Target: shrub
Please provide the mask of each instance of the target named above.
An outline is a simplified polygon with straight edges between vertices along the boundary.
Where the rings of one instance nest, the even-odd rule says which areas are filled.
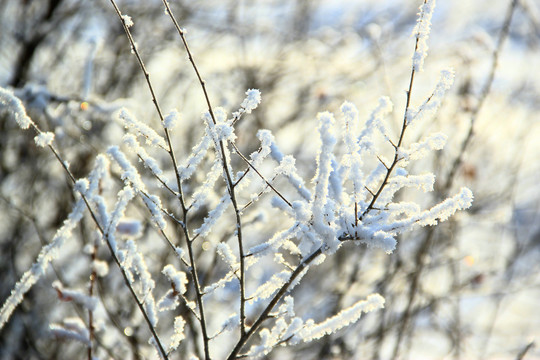
[[[73,192],[72,199],[54,206],[56,231],[43,246],[0,309],[0,327],[5,327],[16,308],[54,262],[60,262],[52,286],[59,305],[49,291],[45,317],[52,319],[47,331],[59,340],[74,340],[69,356],[120,357],[128,350],[134,357],[187,358],[235,358],[268,356],[275,348],[289,346],[301,354],[305,343],[317,341],[357,322],[362,314],[382,309],[386,305],[383,296],[364,286],[356,260],[367,257],[366,263],[382,260],[381,252],[392,258],[400,235],[425,226],[424,237],[413,256],[418,263],[417,276],[411,276],[407,306],[398,322],[395,356],[412,317],[412,305],[419,288],[419,277],[435,237],[434,226],[471,205],[473,196],[467,187],[451,193],[455,167],[460,165],[463,150],[449,169],[450,174],[431,197],[427,195],[434,190],[435,174],[418,171],[414,166],[444,147],[448,137],[440,132],[419,136],[435,115],[454,80],[453,69],[441,70],[439,81],[420,105],[413,107],[415,91],[425,61],[435,0],[424,0],[419,11],[404,110],[396,132],[392,128],[393,103],[388,97],[380,97],[364,122],[356,105],[344,101],[337,116],[330,112],[321,112],[309,124],[316,141],[299,156],[288,155],[270,130],[239,129],[241,125],[254,118],[265,102],[265,92],[247,86],[244,98],[231,114],[214,102],[186,36],[167,1],[162,1],[166,14],[174,27],[198,82],[189,86],[201,89],[206,109],[198,122],[187,118],[193,111],[165,110],[144,59],[145,48],[135,40],[138,19],[124,14],[113,0],[111,9],[115,9],[152,100],[154,116],[110,101],[89,98],[94,75],[95,48],[89,52],[81,99],[56,99],[46,88],[0,89],[3,116],[34,132],[35,145],[50,150]],[[122,138],[110,136],[105,152],[94,155],[79,143],[103,149],[98,138],[116,130],[114,122],[125,128]],[[44,169],[48,181],[62,187],[62,177],[53,169]],[[76,133],[86,126],[96,133],[96,144]],[[396,274],[379,275],[375,291],[386,293],[385,278]],[[73,133],[73,125],[62,121],[80,116],[81,126]],[[43,212],[53,205],[44,193]],[[358,286],[349,296],[343,286]],[[343,345],[341,357],[352,356]],[[42,120],[41,113],[50,116],[50,123]],[[408,141],[411,130],[417,141]],[[32,220],[39,229],[40,219]]]

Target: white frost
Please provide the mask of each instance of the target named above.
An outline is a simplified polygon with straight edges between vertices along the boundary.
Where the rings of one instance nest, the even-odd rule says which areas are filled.
[[[376,310],[384,307],[384,298],[378,294],[371,294],[366,300],[362,300],[350,307],[343,310],[336,315],[323,321],[323,322],[316,324],[311,320],[306,321],[305,327],[295,336],[299,337],[304,342],[315,340],[332,333],[359,320],[362,314]]]
[[[4,108],[8,110],[9,114],[13,117],[21,129],[28,129],[31,125],[35,126],[34,122],[31,119],[27,114],[24,106],[21,100],[14,95],[11,91],[0,87],[0,105],[2,105],[0,109]]]
[[[261,94],[259,90],[257,89],[250,89],[246,91],[246,97],[243,102],[242,101],[241,107],[245,109],[245,112],[249,114],[253,110],[257,108],[261,101]]]
[[[175,127],[180,120],[180,113],[176,110],[178,109],[174,109],[170,111],[170,113],[164,118],[163,123],[163,125],[166,129],[171,130]]]
[[[128,28],[134,25],[134,24],[131,17],[128,15],[122,15],[122,19],[124,23]]]
[[[51,145],[54,139],[54,133],[50,132],[40,132],[34,139],[37,146],[41,147],[45,147]]]
[[[435,6],[435,0],[424,0],[424,3],[420,7],[417,23],[413,31],[413,36],[417,37],[417,43],[414,55],[413,56],[413,67],[415,71],[422,71],[425,58],[426,58],[428,49],[427,40],[428,40],[431,28],[431,20]]]
[[[184,328],[186,323],[182,316],[178,316],[175,318],[174,325],[174,332],[171,338],[171,343],[169,347],[169,352],[176,350],[178,346],[179,346],[181,341],[185,339]]]
[[[153,146],[157,146],[166,149],[167,147],[166,143],[163,137],[157,134],[156,131],[147,125],[137,120],[134,115],[130,113],[127,109],[123,108],[117,114],[118,119],[122,121],[125,127],[133,129],[139,134],[146,138],[146,143]]]

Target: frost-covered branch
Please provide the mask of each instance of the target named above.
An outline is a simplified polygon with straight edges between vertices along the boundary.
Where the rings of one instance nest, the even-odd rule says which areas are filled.
[[[235,182],[232,175],[229,160],[227,147],[228,143],[227,140],[219,137],[214,137],[217,155],[221,157],[224,175],[230,197],[230,201],[234,209],[236,220],[236,234],[238,242],[240,267],[240,274],[239,278],[240,284],[240,332],[242,337],[246,331],[245,318],[245,255],[243,241],[241,210],[237,202],[237,196],[235,188]],[[188,56],[188,58],[198,79],[205,98],[212,124],[207,124],[214,127],[224,122],[219,122],[213,108],[207,91],[205,82],[202,78],[190,49],[183,29],[181,29],[171,9],[167,0],[163,0],[166,12],[172,21],[180,37]],[[256,90],[248,90],[246,99],[241,105],[241,109],[234,117],[239,118],[242,113],[248,113],[255,109],[260,101],[260,93]],[[209,358],[207,347],[205,345],[205,357]]]
[[[129,281],[128,276],[122,267],[116,251],[114,239],[106,230],[91,204],[93,194],[88,192],[89,189],[95,189],[96,186],[89,187],[89,181],[84,179],[77,181],[69,169],[68,164],[54,147],[52,143],[47,145],[60,163],[67,174],[74,184],[74,188],[80,193],[81,200],[76,203],[75,211],[70,219],[65,223],[66,227],[61,229],[57,232],[58,236],[52,241],[50,245],[43,248],[36,262],[28,272],[22,277],[11,296],[9,300],[5,302],[0,312],[0,328],[4,325],[15,308],[22,301],[22,297],[31,287],[43,273],[46,266],[58,252],[58,247],[64,243],[66,237],[82,217],[82,211],[87,208],[98,230],[105,239],[114,260],[120,269],[125,283],[130,291],[148,325],[154,339],[161,352],[165,352],[157,333],[142,303],[141,303]],[[22,129],[27,129],[31,124],[38,134],[42,132],[27,115],[21,101],[8,91],[0,88],[0,103],[14,106],[15,118]],[[97,207],[100,208],[99,202]]]
[[[431,20],[435,6],[435,0],[424,0],[423,4],[421,5],[416,26],[413,31],[413,34],[416,38],[416,42],[415,51],[413,57],[413,69],[418,72],[423,70],[424,61],[427,55],[428,46],[427,43],[431,29]]]
[[[322,246],[301,262],[291,274],[288,280],[277,292],[255,321],[248,331],[244,334],[242,336],[229,355],[227,359],[232,360],[236,359],[245,344],[258,330],[264,321],[268,319],[269,315],[294,282],[310,264],[318,257],[322,255]]]
[[[22,102],[10,92],[0,88],[0,103],[22,128],[34,128],[37,134],[34,140],[37,147],[49,147],[73,183],[75,202],[72,211],[49,245],[43,247],[31,268],[17,284],[0,311],[0,330],[28,290],[43,274],[82,217],[83,209],[88,210],[99,235],[92,248],[84,248],[91,256],[92,270],[87,294],[64,288],[59,282],[54,284],[59,299],[78,303],[88,314],[88,325],[69,319],[51,326],[51,332],[60,338],[76,340],[88,346],[88,357],[96,356],[98,326],[94,282],[102,268],[97,257],[99,246],[106,246],[125,284],[152,336],[145,348],[166,359],[175,352],[181,357],[192,352],[206,359],[229,353],[228,359],[265,356],[277,346],[293,346],[332,334],[358,321],[363,313],[382,308],[385,301],[379,294],[362,294],[349,303],[340,298],[334,309],[316,323],[296,315],[294,307],[296,288],[310,269],[353,244],[380,249],[389,254],[396,250],[398,236],[419,226],[431,227],[472,206],[473,195],[469,188],[430,202],[429,194],[420,205],[407,198],[407,189],[427,194],[434,189],[435,174],[415,171],[409,164],[445,147],[447,136],[441,133],[427,134],[417,142],[407,143],[405,135],[410,127],[427,122],[435,115],[453,81],[453,70],[444,70],[431,95],[417,107],[413,107],[413,84],[424,65],[435,0],[424,0],[414,32],[416,39],[402,123],[395,136],[388,119],[394,108],[390,98],[381,96],[366,119],[361,119],[355,104],[345,101],[337,114],[323,112],[314,117],[313,142],[317,147],[313,154],[303,154],[302,161],[309,157],[309,163],[297,166],[295,157],[283,153],[270,130],[259,129],[247,148],[258,149],[249,154],[237,138],[235,124],[257,108],[262,99],[260,90],[248,89],[243,100],[232,113],[213,104],[188,42],[167,1],[163,0],[165,11],[179,35],[203,94],[206,105],[201,122],[193,122],[205,127],[195,138],[188,153],[175,152],[176,137],[191,135],[191,128],[178,129],[182,117],[176,108],[165,115],[157,98],[157,92],[132,33],[137,27],[137,19],[122,13],[115,0],[110,0],[126,34],[132,52],[143,75],[161,126],[155,129],[123,107],[107,114],[121,123],[126,130],[121,144],[110,144],[105,154],[98,155],[88,178],[77,180],[54,146],[55,133],[41,131],[27,114]],[[142,209],[146,221],[138,220],[135,214]],[[166,243],[151,243],[156,236]],[[131,344],[138,349],[139,335]],[[122,330],[130,338],[132,328]],[[229,344],[221,349],[213,344]]]
[[[199,320],[203,336],[204,349],[206,359],[210,358],[208,346],[208,338],[206,321],[199,280],[192,244],[187,227],[187,223],[188,209],[185,203],[182,187],[182,180],[171,139],[169,130],[175,121],[170,118],[166,120],[156,97],[154,89],[150,79],[150,76],[146,68],[130,31],[115,1],[110,0],[117,14],[121,20],[126,34],[133,52],[145,77],[147,85],[152,97],[153,102],[162,124],[165,135],[166,142],[168,146],[168,151],[175,173],[179,195],[178,197],[183,213],[184,234],[188,250],[190,267],[198,305],[199,315]],[[162,355],[165,352],[161,351]]]

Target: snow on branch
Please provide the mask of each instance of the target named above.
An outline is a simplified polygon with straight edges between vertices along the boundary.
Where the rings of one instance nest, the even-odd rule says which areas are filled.
[[[208,214],[205,218],[203,224],[193,232],[198,235],[205,237],[209,234],[212,228],[218,220],[224,213],[231,203],[230,197],[228,193],[224,193],[219,202]]]
[[[269,130],[258,130],[257,136],[261,142],[261,144],[263,147],[267,145],[270,149],[270,156],[277,162],[281,164],[286,156],[281,152],[278,146],[275,141],[274,137]],[[308,202],[311,198],[311,193],[305,185],[304,180],[297,172],[296,168],[293,163],[285,174],[287,178],[295,190]]]
[[[216,122],[214,125],[212,118],[208,112],[203,114],[203,118],[205,122],[209,129],[209,133],[213,140],[217,151],[219,148],[218,144],[222,141],[229,141],[233,142],[236,138],[232,124],[232,120],[227,120],[227,112],[222,107],[218,107],[214,109],[214,113]]]
[[[450,89],[453,84],[455,75],[454,70],[450,69],[446,69],[441,71],[441,75],[439,80],[433,93],[420,107],[417,111],[411,108],[408,109],[407,116],[407,125],[409,125],[414,121],[421,121],[425,119],[428,119],[434,115],[440,106],[443,99],[447,90]]]
[[[64,288],[60,281],[54,281],[52,287],[56,290],[59,300],[68,302],[72,301],[82,306],[87,309],[92,311],[96,309],[97,303],[97,298],[89,296],[85,293],[80,290],[75,290]]]
[[[174,310],[179,303],[179,298],[185,294],[187,290],[186,284],[187,286],[188,280],[186,274],[182,271],[178,271],[172,264],[168,264],[163,268],[162,272],[168,279],[171,285],[171,289],[158,301],[157,308],[161,311],[170,310]]]
[[[26,110],[21,100],[14,95],[12,91],[0,87],[0,105],[2,105],[1,110],[7,110],[11,117],[16,121],[20,128],[24,130],[29,128],[31,126],[35,126],[35,125],[31,118],[27,115]]]
[[[186,286],[188,282],[186,274],[182,271],[178,271],[173,265],[169,264],[164,267],[162,272],[169,280],[173,289],[173,291],[180,294],[184,294],[187,290]]]
[[[176,318],[175,316],[174,327],[174,333],[171,338],[171,342],[169,346],[169,352],[171,352],[177,349],[181,342],[181,341],[185,339],[184,327],[185,327],[186,322],[183,318],[182,316],[177,316]]]
[[[243,102],[242,101],[241,107],[245,109],[246,113],[250,113],[255,109],[257,108],[261,101],[261,94],[259,90],[257,89],[250,89],[246,91],[246,97]]]
[[[445,200],[426,211],[418,219],[420,225],[424,226],[427,225],[436,225],[438,222],[447,220],[451,216],[457,211],[469,208],[472,204],[473,198],[473,194],[471,190],[467,188],[461,188],[460,192],[452,197]]]
[[[261,101],[261,94],[260,90],[256,89],[248,89],[245,93],[246,96],[240,105],[240,109],[232,113],[233,117],[231,121],[233,126],[244,114],[249,114],[258,107]]]
[[[154,175],[158,176],[162,175],[163,172],[158,163],[155,159],[148,154],[144,148],[140,146],[135,136],[131,134],[127,134],[123,136],[123,141],[128,147],[131,150],[139,156],[144,164],[144,166],[148,168]]]
[[[59,256],[59,252],[66,241],[72,237],[72,232],[82,217],[85,209],[85,204],[82,198],[79,198],[68,217],[64,222],[62,226],[58,229],[51,242],[42,248],[36,260],[33,264],[30,269],[25,272],[15,286],[7,300],[4,301],[0,312],[0,330],[4,326],[17,306],[22,302],[24,296],[31,288],[45,273],[50,263]]]
[[[146,187],[140,176],[139,172],[137,170],[130,162],[122,151],[116,146],[111,146],[107,151],[107,153],[120,167],[122,171],[121,175],[121,179],[128,182],[137,192],[146,190]]]
[[[143,301],[144,308],[149,320],[153,327],[157,326],[158,319],[157,312],[158,312],[152,292],[155,286],[155,284],[145,262],[143,254],[138,249],[134,241],[132,240],[128,240],[125,245],[125,249],[118,253],[124,271],[128,274],[128,278],[132,285],[136,284],[135,278],[137,278],[140,286],[140,291]]]
[[[197,189],[192,196],[191,208],[195,210],[204,205],[209,197],[212,197],[213,193],[212,192],[214,186],[220,177],[222,173],[222,165],[218,162],[214,162],[210,170],[207,174],[204,183],[200,186]]]
[[[34,139],[37,146],[41,147],[45,147],[51,145],[52,145],[54,138],[54,133],[50,132],[40,132]]]
[[[365,127],[358,137],[360,150],[362,152],[369,152],[374,153],[376,148],[374,142],[374,132],[376,128],[388,141],[390,139],[388,131],[384,120],[387,115],[391,113],[393,109],[393,105],[391,101],[388,97],[384,96],[379,98],[379,102],[376,108],[372,112],[366,123]]]
[[[254,293],[249,297],[248,303],[252,303],[260,300],[269,298],[290,279],[291,273],[290,271],[285,270],[275,274],[267,281],[258,287]]]
[[[163,123],[163,125],[166,129],[171,130],[175,127],[180,120],[181,115],[180,114],[177,109],[174,109],[170,111],[170,113],[164,118]]]
[[[235,255],[229,245],[225,242],[222,242],[217,245],[217,251],[220,256],[227,264],[232,270],[236,270],[238,267],[237,259]]]
[[[395,193],[405,187],[417,188],[425,192],[432,192],[435,179],[433,173],[409,174],[405,167],[410,161],[424,157],[429,151],[442,149],[446,141],[446,135],[437,133],[407,147],[393,145],[383,119],[393,108],[388,98],[382,97],[361,131],[357,130],[358,112],[353,104],[345,102],[341,109],[344,118],[342,143],[340,147],[334,134],[336,125],[332,113],[319,114],[319,135],[321,139],[321,146],[316,159],[317,168],[313,181],[313,196],[308,206],[304,201],[294,201],[291,207],[276,197],[272,203],[295,221],[294,225],[284,232],[277,233],[270,241],[254,247],[250,251],[258,256],[271,250],[275,251],[294,237],[299,238],[299,244],[288,248],[298,249],[304,257],[322,245],[325,253],[331,253],[337,249],[341,241],[351,240],[381,249],[388,253],[395,249],[397,235],[410,230],[416,225],[426,226],[445,220],[457,211],[471,207],[472,193],[466,188],[457,195],[428,210],[421,211],[417,205],[392,203]],[[453,78],[453,71],[444,70],[433,94],[422,106],[417,114],[423,116],[436,111]],[[393,161],[378,154],[375,137],[378,133],[394,147],[395,157]],[[369,155],[378,163],[366,178],[363,174],[364,159]],[[283,154],[279,154],[279,160],[286,158]]]
[[[122,217],[123,217],[126,209],[129,203],[133,198],[135,194],[131,187],[128,185],[121,190],[118,194],[118,198],[113,211],[112,212],[109,217],[109,222],[106,228],[105,237],[111,246],[114,252],[117,250],[117,245],[115,235],[115,233]]]
[[[363,313],[374,311],[384,307],[384,298],[378,294],[373,294],[368,296],[366,300],[359,301],[350,307],[343,310],[336,315],[325,320],[317,324],[311,319],[304,322],[300,317],[294,317],[293,302],[292,297],[288,296],[279,310],[282,314],[287,316],[278,317],[274,325],[271,329],[265,328],[260,331],[260,343],[251,347],[247,355],[253,358],[260,358],[268,354],[277,346],[282,343],[297,344],[301,342],[307,342],[312,341],[333,333],[358,321]],[[287,318],[291,318],[290,322],[287,322]]]
[[[380,309],[384,307],[384,298],[378,294],[373,294],[368,296],[366,300],[359,301],[350,307],[341,311],[336,315],[327,319],[320,323],[315,324],[313,320],[307,320],[303,328],[294,336],[304,342],[312,341],[333,333],[340,329],[358,321],[363,313],[365,313]]]
[[[121,174],[121,179],[125,182],[127,186],[132,187],[134,191],[140,194],[146,206],[151,213],[153,222],[157,227],[163,230],[165,229],[167,224],[163,215],[164,209],[162,205],[161,200],[157,195],[149,195],[138,171],[130,162],[122,151],[116,146],[111,146],[107,151],[107,153],[120,167],[122,171]]]
[[[229,271],[228,273],[219,280],[214,282],[210,285],[204,287],[203,291],[203,295],[205,295],[206,296],[214,291],[219,288],[223,288],[226,284],[232,281],[238,279],[233,271]]]
[[[160,147],[167,150],[167,146],[164,138],[158,135],[156,131],[147,125],[137,120],[135,116],[130,113],[127,109],[123,108],[117,114],[118,119],[123,123],[126,128],[135,130],[138,134],[146,138],[146,143],[149,145]]]
[[[402,165],[410,160],[418,160],[423,158],[432,151],[437,150],[441,150],[445,146],[448,136],[442,133],[436,133],[430,135],[424,139],[416,143],[411,144],[408,148],[400,148],[398,154],[401,159]]]
[[[427,55],[428,46],[427,43],[431,29],[431,20],[435,6],[435,0],[424,0],[424,3],[420,7],[417,23],[413,31],[413,36],[415,36],[417,40],[416,48],[413,57],[413,69],[418,72],[423,70],[424,61]]]
[[[126,279],[127,284],[148,321],[151,331],[157,327],[159,312],[175,310],[183,299],[201,325],[206,343],[205,303],[214,304],[210,296],[217,289],[238,279],[241,314],[228,315],[219,333],[239,327],[242,340],[258,331],[261,341],[250,348],[248,356],[263,356],[281,344],[313,341],[353,324],[365,313],[383,308],[385,300],[378,294],[373,294],[319,323],[295,316],[292,290],[310,268],[338,250],[345,240],[390,252],[396,248],[398,235],[417,226],[434,225],[471,206],[474,194],[466,188],[426,210],[411,201],[396,202],[395,195],[402,188],[416,188],[426,192],[433,191],[434,174],[410,174],[406,168],[410,161],[423,158],[431,151],[442,149],[448,137],[437,132],[415,143],[404,145],[404,133],[408,125],[434,115],[453,82],[453,70],[443,70],[432,95],[415,111],[408,105],[399,141],[393,141],[386,120],[394,106],[388,97],[381,97],[362,127],[357,106],[345,101],[340,109],[342,116],[338,125],[332,113],[324,112],[317,115],[320,146],[313,160],[315,173],[310,183],[296,169],[296,158],[281,152],[270,130],[258,130],[259,149],[244,157],[236,145],[235,122],[258,107],[262,95],[258,89],[247,89],[243,102],[230,119],[223,108],[210,106],[202,116],[205,126],[204,134],[180,164],[176,162],[168,132],[180,121],[180,113],[173,109],[164,119],[158,107],[167,141],[149,126],[139,121],[124,107],[115,115],[131,133],[123,136],[123,142],[164,185],[162,165],[146,151],[145,145],[164,149],[171,155],[178,193],[171,191],[180,203],[177,212],[183,212],[183,242],[170,242],[165,233],[166,223],[163,214],[175,217],[161,206],[167,199],[149,193],[138,170],[118,146],[110,146],[106,154],[120,169],[123,188],[117,193],[114,208],[108,212],[102,184],[109,173],[109,159],[104,155],[98,155],[93,169],[87,179],[74,180],[77,200],[70,214],[49,244],[43,247],[33,265],[22,277],[0,310],[0,329],[4,326],[24,295],[45,272],[82,217],[86,199],[94,217]],[[186,274],[169,263],[161,271],[168,282],[157,305],[153,294],[156,284],[134,237],[141,235],[141,222],[123,219],[128,206],[136,195],[140,196],[150,213],[150,217],[192,275],[190,283]],[[236,197],[250,198],[253,204],[270,189],[277,195],[270,201],[276,213],[280,213],[282,225],[261,241],[255,236],[242,242],[244,208],[238,208]],[[226,239],[234,232],[239,237],[238,254],[224,240],[215,245],[216,252],[228,268],[218,274],[209,274],[197,267],[204,253],[194,252],[193,243],[196,237],[209,237],[229,207],[234,208],[238,220],[224,232],[211,237]],[[416,38],[411,85],[415,70],[421,72],[426,54],[435,0],[424,0],[414,32]],[[0,105],[8,110],[21,128],[33,127],[37,130],[36,145],[44,147],[52,144],[55,134],[40,131],[28,116],[22,102],[8,90],[0,88]],[[82,320],[67,320],[61,325],[51,325],[51,332],[59,337],[77,340],[91,346],[92,338]],[[61,300],[75,302],[90,310],[96,309],[96,299],[81,292],[63,288],[59,281],[52,284]],[[247,270],[264,257],[269,255],[280,268],[255,283]],[[176,315],[168,352],[175,351],[185,338],[184,327],[194,328],[191,319]],[[245,327],[245,304],[256,311],[259,305],[265,309],[252,327]],[[288,188],[282,193],[274,188],[277,176],[286,178]],[[107,274],[106,264],[93,259],[92,268],[100,274]],[[159,355],[166,358],[158,337],[154,331],[150,343],[156,346]],[[266,162],[273,162],[270,181],[262,175]],[[250,194],[252,181],[258,175],[262,180],[260,187]],[[388,159],[379,148],[380,141],[393,151]],[[240,169],[231,158],[235,153],[244,160]],[[117,233],[132,237],[124,242],[116,243]],[[133,24],[129,16],[121,16],[126,29]],[[204,173],[199,169],[206,158],[210,169]],[[267,328],[259,328],[260,322],[273,318]],[[227,188],[216,186],[221,175],[225,180]],[[183,259],[182,245],[188,249],[189,261]],[[147,144],[139,143],[138,136],[143,136]],[[202,208],[207,213],[205,218],[197,211]],[[248,286],[252,296],[245,297]],[[183,202],[191,196],[191,205]],[[186,294],[197,299],[196,305]],[[213,145],[214,154],[208,152]]]
[[[79,318],[65,318],[62,324],[52,324],[49,326],[49,330],[55,337],[59,339],[72,340],[80,342],[87,346],[91,346],[90,334],[86,326],[83,321]]]
[[[325,112],[318,115],[319,123],[319,131],[321,142],[321,146],[318,152],[316,173],[313,182],[315,185],[315,189],[311,206],[311,211],[313,215],[313,225],[314,229],[322,239],[325,245],[329,248],[335,248],[337,244],[334,243],[335,237],[335,229],[329,225],[329,221],[328,216],[333,213],[332,204],[329,200],[328,196],[330,175],[332,171],[332,162],[334,159],[333,151],[337,140],[334,134],[335,119],[331,113]]]
[[[131,27],[135,24],[134,23],[132,19],[129,15],[122,15],[122,19],[126,27]]]
[[[204,157],[207,153],[209,148],[212,143],[212,139],[209,134],[209,130],[207,127],[205,130],[206,132],[198,144],[193,147],[191,153],[182,165],[178,166],[178,173],[181,180],[186,180],[190,178],[193,174]]]
[[[76,190],[80,181],[88,182],[85,190],[80,190],[81,194],[84,194],[94,205],[96,209],[97,220],[101,227],[105,229],[109,221],[109,216],[105,200],[99,193],[100,188],[104,188],[103,184],[106,180],[109,172],[109,161],[105,155],[101,154],[96,156],[94,167],[88,176],[88,180],[84,179],[77,181],[75,185]]]

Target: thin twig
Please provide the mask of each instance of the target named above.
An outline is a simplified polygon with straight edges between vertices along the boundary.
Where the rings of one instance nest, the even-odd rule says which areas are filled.
[[[91,257],[91,261],[92,265],[88,290],[88,294],[91,298],[94,294],[94,290],[97,274],[94,264],[97,257],[98,245],[97,241],[94,241],[94,245],[92,249]],[[92,360],[93,354],[92,356],[94,333],[95,327],[93,321],[93,311],[89,306],[88,311],[88,318],[89,340],[89,345],[87,350],[88,360]]]
[[[262,324],[266,320],[269,318],[270,313],[280,300],[286,293],[291,285],[307,266],[320,255],[322,254],[322,246],[301,262],[292,273],[288,281],[281,287],[250,328],[240,339],[227,358],[229,360],[233,360],[237,359],[239,353],[248,340],[252,337]]]
[[[2,195],[0,195],[0,199],[6,202],[9,206],[22,215],[26,219],[31,222],[42,245],[44,247],[47,243],[44,236],[41,231],[37,220],[31,212],[23,208],[18,206]],[[111,359],[116,359],[116,355],[113,354],[112,350],[105,346],[95,334],[95,326],[92,326],[93,321],[89,319],[89,326],[88,326],[90,334],[89,338],[92,343],[92,339],[98,343],[101,348],[105,350]],[[66,283],[61,274],[54,265],[52,262],[51,266],[55,275],[62,284]],[[106,306],[101,293],[100,295],[102,303],[111,322],[116,325],[116,324]],[[83,312],[72,302],[75,310],[78,314],[80,318],[83,318]],[[96,283],[97,277],[94,277],[94,284]],[[37,127],[35,130],[41,132]],[[94,254],[92,254],[93,259]]]
[[[445,199],[451,187],[457,171],[462,162],[464,154],[474,134],[474,127],[478,114],[490,91],[494,79],[498,61],[499,54],[503,44],[508,34],[512,16],[517,5],[517,0],[511,0],[497,44],[492,57],[492,64],[488,78],[482,90],[477,106],[472,112],[470,126],[467,136],[462,144],[459,156],[455,159],[453,163],[445,184],[441,190],[441,197]],[[406,308],[402,316],[400,326],[397,332],[398,339],[395,344],[392,358],[396,358],[399,353],[399,348],[412,314],[412,307],[416,297],[419,280],[425,266],[425,258],[428,256],[430,247],[434,237],[434,228],[430,227],[427,231],[426,237],[421,245],[416,257],[417,269],[413,276],[411,284]]]
[[[504,22],[498,38],[496,46],[492,54],[492,62],[489,74],[483,86],[476,106],[471,111],[470,123],[468,132],[461,146],[459,154],[454,160],[444,185],[444,189],[450,189],[455,178],[456,173],[462,164],[464,155],[467,150],[474,135],[476,121],[488,95],[489,95],[495,76],[498,64],[499,56],[503,45],[509,33],[510,26],[513,15],[518,4],[518,0],[512,0],[507,10]]]
[[[123,268],[119,259],[109,240],[109,234],[104,230],[99,221],[87,198],[84,194],[80,194],[98,230],[105,240],[110,252],[122,275],[125,283],[140,310],[159,349],[165,357],[165,359],[168,359],[160,339],[143,305],[132,286],[124,268]],[[67,174],[73,184],[76,182],[76,179],[59,153],[52,145],[48,145],[48,146]],[[39,133],[42,131],[35,125],[33,125],[34,129]]]
[[[535,346],[535,342],[533,341],[531,341],[520,351],[516,358],[516,360],[523,360],[528,351],[534,347]]]
[[[194,253],[187,226],[188,209],[185,204],[182,188],[182,183],[173,147],[169,130],[164,125],[163,127],[167,143],[169,147],[168,152],[173,166],[175,170],[175,174],[178,188],[178,197],[183,213],[183,225],[182,227],[186,241],[190,262],[190,272],[193,280],[200,317],[198,319],[200,323],[203,339],[204,350],[206,359],[210,359],[209,350],[207,329],[205,315],[204,307],[194,254]],[[164,119],[162,111],[157,99],[147,70],[141,57],[131,33],[117,5],[114,0],[110,0],[117,14],[121,21],[133,51],[138,61],[140,67],[146,79],[147,85],[152,97],[153,102],[162,124]]]
[[[152,171],[151,170],[152,175],[161,183],[163,187],[169,191],[174,197],[178,197],[180,195],[175,191],[157,174]],[[143,157],[139,154],[137,154],[137,158],[138,157],[140,161],[144,163],[144,161]]]
[[[273,190],[275,194],[279,196],[288,206],[292,208],[292,204],[263,176],[251,163],[240,151],[235,144],[232,144],[232,145],[236,152],[239,157],[252,169],[257,173],[257,174],[266,184],[269,187]]]
[[[236,179],[235,186],[242,181],[243,178],[248,175],[248,174],[251,169],[251,168],[248,164],[248,166],[245,171],[243,171],[241,175]],[[263,150],[262,149],[260,146],[259,149],[258,148],[257,153],[259,153]]]
[[[235,213],[236,221],[236,231],[239,249],[240,269],[240,327],[241,337],[245,334],[246,330],[245,319],[245,267],[245,256],[243,246],[243,240],[241,214],[236,198],[235,187],[229,167],[224,143],[221,139],[218,145],[221,155],[223,168],[230,197]],[[214,125],[217,123],[206,86],[205,82],[202,78],[186,39],[184,31],[179,25],[169,5],[167,0],[163,0],[166,11],[171,19],[182,41],[188,55],[189,60],[201,86],[207,105],[210,116]],[[208,352],[205,357],[209,358]]]
[[[394,159],[389,167],[383,163],[383,165],[386,169],[386,173],[384,178],[376,193],[371,195],[373,196],[371,201],[367,207],[362,213],[359,218],[361,221],[373,208],[374,210],[375,203],[388,183],[388,181],[392,172],[400,160],[399,157],[399,148],[401,147],[406,129],[408,124],[408,115],[410,107],[411,97],[415,74],[415,69],[413,65],[411,72],[408,89],[406,92],[406,102],[402,126],[398,141],[396,145],[394,145]],[[418,37],[415,44],[415,53],[418,48]]]

